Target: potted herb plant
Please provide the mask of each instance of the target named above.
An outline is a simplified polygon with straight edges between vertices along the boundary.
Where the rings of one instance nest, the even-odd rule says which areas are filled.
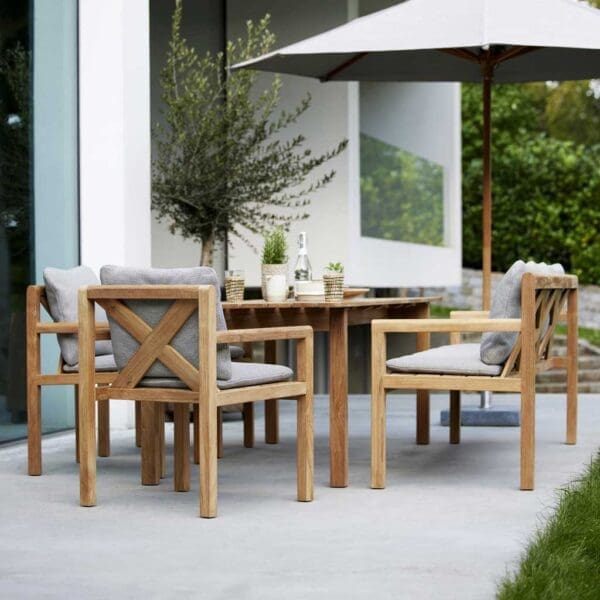
[[[338,301],[343,299],[344,277],[344,266],[339,262],[330,262],[327,266],[323,276],[325,300],[328,301]]]
[[[262,286],[262,295],[265,300],[269,300],[268,295],[267,284],[270,278],[275,277],[282,277],[287,292],[287,277],[288,273],[287,256],[287,243],[285,231],[282,227],[277,227],[265,235],[262,253],[262,276],[261,280]]]

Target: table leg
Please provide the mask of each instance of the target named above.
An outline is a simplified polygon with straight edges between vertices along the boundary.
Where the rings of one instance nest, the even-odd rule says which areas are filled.
[[[265,402],[265,442],[268,444],[277,444],[279,441],[279,419],[278,400],[269,400]],[[265,341],[265,363],[270,364],[275,364],[277,359],[276,354],[276,341]]]
[[[417,390],[416,411],[416,443],[420,445],[425,445],[429,444],[430,438],[430,394],[429,390]],[[430,334],[425,332],[417,333],[416,346],[418,352],[430,349]],[[418,305],[417,310],[417,318],[422,318],[427,319],[430,315],[430,310],[429,303],[423,303]]]
[[[346,309],[331,309],[330,310],[329,325],[329,349],[330,430],[330,487],[348,487],[348,377],[347,373],[348,363],[348,319]]]

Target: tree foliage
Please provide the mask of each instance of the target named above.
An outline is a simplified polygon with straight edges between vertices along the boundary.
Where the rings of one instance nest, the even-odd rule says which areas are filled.
[[[336,173],[332,170],[309,176],[345,149],[346,139],[324,154],[313,155],[303,135],[285,136],[286,128],[296,123],[310,107],[311,98],[308,94],[290,111],[278,110],[282,82],[277,76],[266,89],[258,89],[256,72],[251,70],[227,71],[231,65],[268,52],[274,47],[275,37],[269,30],[269,15],[257,22],[247,21],[246,37],[227,42],[226,55],[208,53],[202,57],[181,37],[182,1],[178,0],[173,16],[171,38],[165,66],[160,77],[164,100],[163,123],[155,126],[156,157],[153,167],[153,206],[159,218],[167,220],[172,231],[202,243],[202,264],[210,264],[215,240],[224,240],[228,232],[246,241],[248,232],[261,234],[277,226],[288,228],[292,221],[308,217],[307,208],[314,193],[329,183]]]
[[[518,258],[560,262],[569,270],[579,275],[583,282],[600,283],[600,126],[600,99],[594,95],[594,82],[567,82],[558,84],[496,85],[493,91],[492,118],[493,142],[493,269],[505,270]],[[463,85],[463,239],[464,265],[481,268],[482,129],[482,110],[481,87],[477,85]]]

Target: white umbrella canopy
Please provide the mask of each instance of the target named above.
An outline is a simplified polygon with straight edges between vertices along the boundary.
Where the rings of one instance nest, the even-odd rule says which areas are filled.
[[[341,81],[484,82],[484,169],[483,228],[483,293],[484,309],[489,309],[491,293],[491,81],[502,83],[559,80],[591,79],[600,76],[600,11],[575,0],[407,0],[399,4],[262,56],[234,66],[317,78],[323,81]]]

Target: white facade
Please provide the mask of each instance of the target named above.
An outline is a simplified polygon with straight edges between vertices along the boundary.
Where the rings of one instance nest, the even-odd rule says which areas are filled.
[[[149,13],[148,0],[81,0],[79,4],[79,64],[80,246],[81,262],[98,272],[101,266],[107,264],[151,266],[150,164],[149,35]],[[133,407],[131,402],[112,402],[110,424],[114,427],[129,427],[133,425]]]
[[[333,260],[345,263],[348,284],[376,287],[393,287],[457,285],[460,281],[461,254],[460,151],[460,107],[459,86],[451,84],[373,84],[361,87],[355,83],[322,83],[297,77],[284,77],[282,108],[295,105],[309,91],[312,96],[312,107],[289,136],[302,131],[315,154],[334,147],[342,138],[349,138],[348,150],[323,168],[336,170],[337,176],[327,188],[314,195],[309,219],[295,224],[290,233],[290,271],[294,263],[297,232],[307,230],[314,275],[319,278],[326,263]],[[199,245],[168,233],[168,225],[151,218],[151,114],[150,98],[156,104],[161,96],[154,77],[150,80],[150,49],[164,47],[170,31],[171,2],[160,0],[160,11],[151,13],[169,21],[149,26],[151,3],[147,0],[79,0],[79,42],[80,224],[81,262],[97,270],[105,263],[173,267],[199,264]],[[360,221],[360,131],[365,131],[391,143],[400,141],[405,148],[444,167],[445,246],[439,247],[362,237]],[[284,45],[335,26],[359,15],[360,6],[356,0],[305,0],[300,3],[260,0],[230,0],[227,4],[227,31],[229,38],[241,34],[246,20],[270,13],[279,44]],[[260,281],[260,256],[238,240],[233,240],[229,255],[229,268],[245,268],[248,285],[257,286]],[[193,18],[199,4],[184,2],[184,26],[187,39],[214,34],[206,20]],[[132,426],[131,403],[113,404],[112,427]],[[363,10],[385,7],[388,0],[364,2]],[[258,250],[262,240],[249,236]],[[160,53],[154,50],[153,61],[161,61]],[[270,75],[261,75],[260,82],[267,82]],[[150,40],[150,31],[161,39]],[[152,118],[156,118],[156,106],[152,106]]]
[[[461,238],[460,90],[459,84],[364,84],[337,82],[322,83],[306,78],[283,76],[282,108],[295,106],[308,91],[312,97],[312,106],[295,127],[289,129],[288,136],[301,132],[307,139],[307,146],[317,153],[330,149],[346,137],[350,142],[344,153],[324,166],[321,173],[334,168],[337,176],[327,187],[314,195],[309,211],[311,218],[293,224],[289,235],[290,257],[290,277],[295,257],[295,241],[300,230],[307,232],[314,277],[320,277],[324,267],[329,261],[340,261],[345,264],[347,284],[375,287],[402,287],[459,285],[462,259]],[[445,245],[441,247],[363,237],[361,233],[360,208],[360,131],[368,132],[438,164],[444,168],[444,191]],[[365,0],[359,5],[358,0],[306,0],[300,3],[260,0],[230,0],[227,4],[227,27],[229,38],[243,35],[246,19],[258,19],[268,12],[279,45],[285,45],[341,24],[357,16],[393,4],[388,0]],[[199,245],[170,234],[166,225],[154,222],[152,226],[152,259],[155,266],[196,265],[199,258]],[[248,286],[260,285],[260,236],[249,235],[255,251],[239,240],[232,238],[229,253],[229,267],[244,269]],[[201,19],[194,19],[195,4],[184,4],[184,25],[187,21],[186,39],[202,39],[206,23]],[[258,81],[267,84],[272,75],[262,74]],[[190,23],[196,23],[198,31],[190,30]],[[165,26],[163,35],[170,33]]]

